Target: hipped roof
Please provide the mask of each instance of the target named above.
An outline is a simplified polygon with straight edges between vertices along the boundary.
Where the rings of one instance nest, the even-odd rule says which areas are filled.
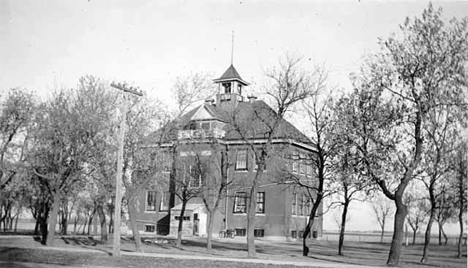
[[[233,65],[231,64],[221,77],[212,81],[217,82],[231,81],[235,80],[246,86],[250,84],[241,78],[241,77]]]
[[[227,141],[240,140],[244,137],[250,140],[263,139],[268,138],[270,127],[274,124],[277,119],[277,113],[261,99],[252,103],[248,102],[240,102],[230,111],[224,108],[230,104],[228,104],[222,108],[216,105],[206,103],[193,109],[185,114],[177,120],[171,123],[165,128],[167,129],[164,141],[169,142],[174,139],[177,139],[177,131],[192,122],[192,117],[201,109],[205,109],[213,116],[212,120],[216,120],[225,123],[223,129],[226,133],[223,139]],[[273,134],[273,139],[278,139],[293,140],[310,146],[314,146],[311,140],[293,125],[284,119],[280,118]],[[238,131],[240,128],[241,132]]]

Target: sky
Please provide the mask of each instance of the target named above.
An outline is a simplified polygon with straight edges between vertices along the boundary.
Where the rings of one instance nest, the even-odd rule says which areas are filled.
[[[329,73],[329,83],[343,89],[350,89],[349,73],[357,71],[364,56],[379,49],[377,42],[379,37],[387,37],[396,32],[407,17],[419,16],[429,1],[262,1],[183,1],[71,0],[67,1],[51,0],[0,0],[0,93],[15,87],[28,88],[46,99],[54,89],[75,87],[80,77],[84,75],[93,75],[107,81],[126,82],[143,90],[149,95],[170,103],[172,85],[177,77],[200,72],[210,73],[219,78],[231,63],[232,35],[234,30],[233,61],[242,78],[251,83],[250,90],[258,90],[264,82],[264,71],[274,66],[285,53],[295,54],[303,57],[306,69],[316,64],[323,65]],[[435,1],[434,6],[444,8],[444,18],[461,18],[468,15],[468,1]],[[351,221],[350,229],[379,229],[374,222],[372,226]],[[372,217],[356,209],[364,217]]]

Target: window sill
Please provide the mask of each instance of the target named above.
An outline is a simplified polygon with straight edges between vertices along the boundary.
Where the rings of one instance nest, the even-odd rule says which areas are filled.
[[[247,216],[247,213],[233,213],[234,216],[238,215],[241,216]],[[265,216],[265,213],[256,213],[255,216]]]

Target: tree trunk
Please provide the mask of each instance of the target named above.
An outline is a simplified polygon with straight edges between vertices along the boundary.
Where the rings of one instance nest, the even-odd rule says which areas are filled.
[[[407,248],[408,244],[408,227],[409,226],[405,225],[405,245]]]
[[[438,235],[439,233],[438,238],[438,244],[441,245],[442,245],[442,226],[440,222],[438,222],[439,231]]]
[[[68,205],[66,202],[63,207],[63,209],[61,219],[61,233],[62,235],[66,235],[68,230]]]
[[[78,220],[77,216],[75,216],[74,221],[74,227],[73,234],[76,235],[77,233],[77,224]]]
[[[160,208],[162,200],[163,194],[162,190],[161,192],[156,195],[155,213],[155,236],[156,238],[158,234],[158,230],[159,214]]]
[[[101,242],[106,242],[108,239],[108,235],[107,228],[106,219],[103,207],[103,202],[104,201],[100,200],[97,206],[97,212],[100,220],[100,224],[101,232],[100,231],[101,237]]]
[[[39,216],[36,220],[34,231],[34,235],[38,235],[39,233],[40,219]]]
[[[59,208],[61,196],[60,190],[56,190],[58,191],[54,193],[53,200],[52,211],[51,213],[49,227],[49,231],[47,237],[46,244],[49,246],[54,246],[55,232],[56,225],[57,223],[57,219]]]
[[[427,263],[429,255],[429,250],[431,235],[432,224],[433,224],[435,216],[435,206],[431,206],[431,210],[429,219],[427,225],[425,233],[425,239],[422,258],[420,262],[423,263]]]
[[[95,217],[93,221],[92,234],[92,236],[96,236],[98,232],[97,228],[98,226],[98,216],[96,212]],[[96,211],[97,213],[97,210]]]
[[[387,266],[398,266],[400,258],[403,238],[404,232],[404,226],[405,220],[407,213],[407,206],[403,203],[402,199],[404,188],[399,188],[395,195],[395,199],[396,209],[394,223],[394,229],[389,256],[387,262]]]
[[[208,219],[206,231],[207,233],[207,251],[210,252],[211,252],[212,248],[212,235],[213,231],[212,228],[214,220],[214,216],[215,212],[214,210],[212,211],[208,211]]]
[[[47,243],[48,231],[47,224],[48,210],[47,213],[41,220],[40,226],[41,236],[41,243],[44,245],[48,244]]]
[[[95,207],[89,217],[87,227],[88,225],[87,231],[87,235],[91,235],[91,230],[94,217],[96,212]]]
[[[464,231],[463,217],[463,213],[465,210],[465,197],[466,193],[465,190],[466,168],[466,160],[465,162],[465,166],[464,166],[462,161],[460,161],[460,168],[459,172],[460,172],[457,177],[458,179],[458,199],[459,199],[458,203],[459,209],[458,217],[460,230],[458,242],[458,253],[457,257],[462,259],[462,243]],[[466,158],[466,150],[464,150],[465,156]],[[466,242],[465,240],[465,244],[466,246]]]
[[[256,252],[254,232],[255,226],[255,219],[257,202],[256,198],[258,190],[258,185],[263,173],[264,168],[264,164],[259,161],[257,171],[254,178],[252,182],[252,188],[251,186],[249,197],[247,209],[247,238],[248,258],[256,258]]]
[[[303,256],[308,256],[309,252],[309,248],[307,244],[307,239],[311,231],[312,227],[314,224],[315,217],[320,205],[322,199],[322,195],[318,195],[316,199],[316,202],[313,204],[312,209],[309,216],[308,224],[307,224],[302,237],[303,241]]]
[[[6,223],[8,231],[9,230],[13,229],[12,228],[13,217],[11,215],[11,208],[10,210],[7,214],[7,218]]]
[[[114,231],[114,224],[113,217],[112,213],[110,213],[109,228],[109,233],[112,233],[113,235]]]
[[[109,223],[109,229],[108,227],[109,233],[113,234],[114,232],[114,218],[113,220],[114,208],[113,203],[112,203],[108,205],[108,212],[110,217],[108,218],[110,218]],[[113,202],[112,200],[111,202]]]
[[[463,204],[460,208],[460,209],[458,217],[460,230],[458,242],[458,253],[457,257],[460,258],[462,258],[462,243],[464,230],[463,221]],[[463,198],[464,197],[460,198],[463,199]],[[461,202],[463,202],[462,200]]]
[[[18,232],[17,231],[17,226],[19,218],[19,215],[16,215],[13,220],[14,227],[12,228],[14,233]]]
[[[182,200],[182,206],[181,211],[179,217],[178,229],[177,238],[177,247],[181,247],[182,242],[183,226],[183,218],[188,200],[184,200],[186,199]]]
[[[413,237],[412,244],[415,245],[416,243],[416,239],[417,229],[413,229]]]
[[[382,244],[384,241],[385,225],[385,219],[383,219],[381,227],[380,243]]]
[[[82,235],[85,235],[86,225],[87,227],[88,218],[85,218],[84,220],[82,232]]]
[[[141,244],[141,240],[138,228],[137,227],[137,213],[135,201],[135,197],[130,197],[128,200],[128,210],[130,218],[130,222],[135,245],[137,253],[138,252],[143,252]]]
[[[338,253],[339,255],[343,255],[343,248],[345,232],[346,223],[346,219],[348,210],[349,202],[350,201],[346,200],[343,207],[342,218],[340,230],[339,240]]]
[[[50,209],[49,205],[49,201],[48,200],[44,202],[43,202],[41,206],[41,213],[39,213],[39,217],[40,221],[39,224],[39,228],[41,235],[41,243],[44,245],[46,245],[46,241],[48,233],[47,227],[47,223]]]
[[[17,230],[17,227],[20,214],[20,212],[18,212],[15,217],[14,231],[16,234]]]
[[[445,232],[444,231],[442,225],[441,228],[442,234],[444,238],[444,245],[447,245],[448,241],[448,238]]]

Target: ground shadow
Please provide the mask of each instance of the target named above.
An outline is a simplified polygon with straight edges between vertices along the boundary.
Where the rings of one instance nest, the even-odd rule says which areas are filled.
[[[102,241],[96,240],[92,237],[66,237],[62,236],[61,239],[65,244],[75,246],[73,245],[79,246],[83,248],[97,250],[105,253],[112,256],[112,252],[109,251],[101,247],[99,247],[99,245],[103,245]]]

